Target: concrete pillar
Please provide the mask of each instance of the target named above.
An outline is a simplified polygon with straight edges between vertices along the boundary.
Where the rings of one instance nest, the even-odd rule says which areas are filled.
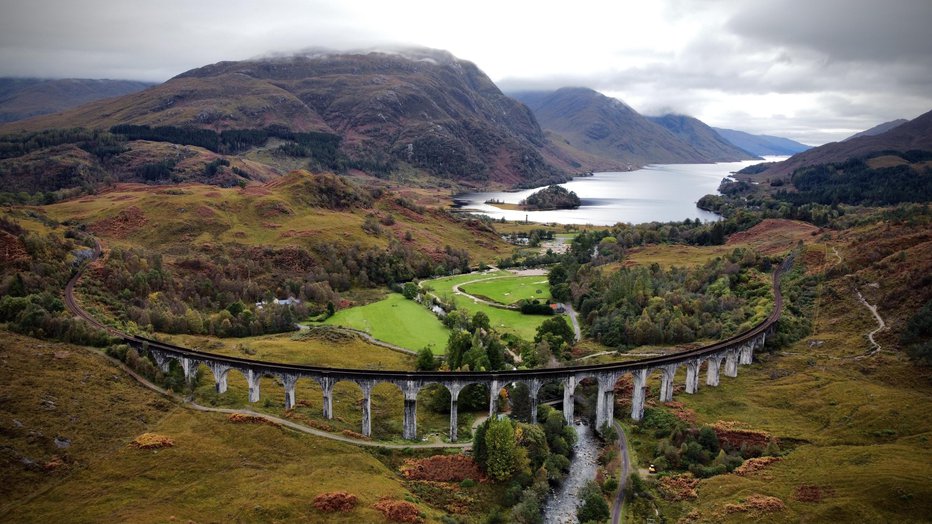
[[[739,362],[742,365],[748,365],[752,364],[753,360],[753,354],[754,346],[753,342],[747,342],[743,344],[739,350],[740,355]]]
[[[527,382],[527,385],[529,390],[530,404],[530,423],[537,423],[538,403],[538,397],[539,391],[542,386],[542,382],[538,379],[532,379]]]
[[[186,382],[190,384],[193,383],[196,376],[198,362],[192,359],[186,358],[181,358],[181,363],[183,372]]]
[[[333,377],[320,377],[318,380],[322,389],[323,397],[323,416],[327,419],[332,419],[333,417],[332,395],[334,383]]]
[[[596,412],[596,430],[599,431],[604,425],[612,423],[614,406],[614,385],[617,378],[615,374],[603,374],[597,378],[598,382],[598,388]]]
[[[371,392],[373,385],[372,381],[357,381],[363,392],[361,433],[367,437],[371,436]]]
[[[170,358],[160,351],[151,349],[149,351],[153,358],[156,364],[163,373],[168,373],[170,368]]]
[[[672,402],[674,385],[674,379],[677,366],[675,363],[661,368],[661,376],[660,399],[661,402]]]
[[[498,400],[501,388],[500,382],[496,379],[493,379],[491,383],[490,389],[489,418],[496,416],[498,405]]]
[[[576,376],[570,376],[565,378],[563,384],[564,388],[563,397],[563,410],[565,419],[568,425],[574,425],[574,395],[576,384]]]
[[[645,398],[645,390],[648,370],[646,369],[635,370],[633,373],[633,382],[632,405],[631,418],[636,421],[642,420]]]
[[[251,369],[247,369],[247,379],[249,391],[248,396],[248,401],[252,403],[258,402],[260,397],[260,383],[261,375]]]
[[[699,369],[701,365],[701,360],[695,359],[696,360],[691,360],[686,363],[686,379],[685,392],[689,394],[694,394],[698,391],[699,381]]]
[[[719,374],[722,357],[718,355],[713,355],[707,359],[707,377],[706,384],[710,386],[719,386]]]
[[[738,371],[738,349],[731,349],[726,353],[725,360],[725,369],[724,374],[728,377],[737,377]]]
[[[283,375],[281,378],[285,392],[284,407],[287,410],[293,409],[296,403],[295,392],[295,388],[298,377],[297,375]]]
[[[417,440],[416,419],[416,411],[417,395],[419,388],[413,381],[407,381],[404,388],[404,408],[403,431],[403,438],[407,440]]]
[[[208,362],[208,365],[212,372],[215,382],[216,391],[218,394],[222,394],[226,392],[228,386],[227,383],[227,378],[229,367],[218,363]]]
[[[451,442],[456,442],[458,437],[458,396],[464,386],[458,383],[454,383],[452,384],[448,384],[447,387],[451,393],[450,416],[450,422],[449,437]]]

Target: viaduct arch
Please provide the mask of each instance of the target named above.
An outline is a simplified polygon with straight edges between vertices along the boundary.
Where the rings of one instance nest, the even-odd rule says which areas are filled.
[[[530,393],[532,420],[536,420],[539,392],[544,383],[553,382],[563,385],[563,414],[570,425],[574,417],[574,399],[576,388],[584,379],[594,379],[598,385],[596,404],[596,428],[611,424],[614,414],[614,385],[620,377],[629,373],[634,377],[630,417],[639,421],[643,415],[647,378],[659,372],[661,383],[659,401],[672,401],[676,369],[683,365],[686,371],[685,393],[693,394],[699,390],[701,369],[705,364],[706,386],[719,386],[722,371],[726,377],[737,377],[738,366],[752,364],[754,351],[764,345],[767,335],[773,333],[782,311],[782,296],[780,290],[780,275],[793,262],[790,256],[773,273],[774,308],[768,317],[746,332],[713,344],[675,354],[618,363],[575,366],[559,368],[486,372],[446,372],[380,371],[287,364],[212,354],[125,333],[104,325],[83,310],[74,299],[73,287],[82,274],[79,270],[64,290],[66,305],[72,313],[117,336],[142,353],[147,352],[162,369],[167,371],[172,361],[179,363],[187,380],[193,380],[200,363],[211,369],[217,392],[221,394],[227,390],[227,377],[231,369],[243,374],[249,386],[249,402],[259,401],[260,379],[265,376],[276,377],[283,387],[285,408],[289,409],[296,405],[295,386],[299,380],[312,380],[319,384],[323,393],[323,417],[333,419],[333,386],[342,381],[355,382],[363,391],[361,434],[371,436],[371,395],[373,387],[384,382],[396,385],[404,395],[403,438],[413,440],[417,434],[416,406],[418,392],[426,385],[436,383],[446,387],[451,394],[449,439],[457,441],[458,395],[469,384],[484,384],[490,388],[489,415],[495,415],[500,389],[508,384],[520,382],[526,384]]]

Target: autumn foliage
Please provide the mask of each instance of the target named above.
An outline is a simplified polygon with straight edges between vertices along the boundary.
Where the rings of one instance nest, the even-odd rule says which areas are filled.
[[[325,512],[344,512],[351,511],[356,505],[358,501],[357,497],[350,493],[341,491],[335,492],[322,493],[314,498],[313,505],[317,510]]]
[[[389,499],[383,499],[372,506],[383,514],[387,519],[394,522],[400,522],[415,523],[421,521],[420,512],[417,506],[409,502]]]
[[[280,427],[280,424],[277,423],[260,416],[236,413],[232,413],[228,418],[229,422],[244,424],[263,424],[275,427]]]
[[[139,436],[130,444],[134,447],[141,449],[156,449],[170,447],[174,446],[174,441],[169,437],[153,433],[145,433]]]
[[[660,481],[660,488],[665,499],[675,501],[689,500],[699,498],[696,489],[700,480],[696,478],[691,474],[685,474],[676,476],[662,477]]]
[[[753,458],[747,460],[740,466],[734,470],[734,473],[740,476],[745,476],[765,468],[771,464],[782,460],[778,457],[774,457],[766,456],[765,457]]]
[[[407,459],[401,468],[401,472],[408,480],[422,480],[446,482],[460,482],[466,479],[481,480],[483,476],[477,463],[470,457],[463,455],[439,455],[421,459]]]

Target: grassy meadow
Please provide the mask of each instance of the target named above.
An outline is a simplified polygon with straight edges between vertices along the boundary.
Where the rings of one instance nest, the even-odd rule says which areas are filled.
[[[515,276],[517,277],[496,278],[489,280],[485,280],[461,286],[461,290],[469,294],[483,298],[506,305],[514,304],[520,300],[529,299],[546,300],[550,299],[549,283],[546,276]]]
[[[379,340],[415,351],[429,346],[435,354],[443,354],[449,337],[449,330],[438,320],[436,316],[419,303],[406,299],[400,293],[391,293],[384,299],[366,305],[340,310],[323,323],[329,325],[350,327],[367,333]]]

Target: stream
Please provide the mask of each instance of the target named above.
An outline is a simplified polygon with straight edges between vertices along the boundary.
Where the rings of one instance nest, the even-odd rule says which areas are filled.
[[[565,480],[552,496],[548,498],[544,511],[544,523],[552,524],[577,523],[576,512],[579,501],[578,495],[587,481],[595,479],[597,468],[597,461],[599,449],[599,442],[589,426],[576,422],[575,427],[578,437],[569,471]]]

